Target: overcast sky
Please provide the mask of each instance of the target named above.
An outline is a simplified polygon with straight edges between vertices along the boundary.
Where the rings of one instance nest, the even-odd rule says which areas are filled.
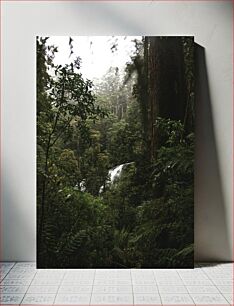
[[[74,54],[69,58],[70,53],[69,42],[69,36],[51,36],[48,40],[48,44],[58,46],[58,52],[54,60],[55,64],[61,64],[70,63],[72,59],[76,58],[77,56],[81,57],[82,61],[80,70],[84,77],[93,80],[96,78],[101,78],[111,66],[120,68],[124,67],[125,63],[130,60],[130,56],[134,51],[134,39],[141,39],[140,36],[91,36],[72,36],[73,42],[73,47]],[[117,49],[112,53],[111,48],[115,42],[117,40]]]

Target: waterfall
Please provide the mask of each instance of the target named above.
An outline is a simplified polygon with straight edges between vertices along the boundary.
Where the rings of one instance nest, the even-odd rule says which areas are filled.
[[[106,186],[110,186],[111,185],[121,176],[122,172],[128,165],[133,164],[133,162],[131,162],[127,163],[121,164],[113,168],[108,171],[108,178],[109,178],[106,182]],[[85,184],[85,180],[84,178],[81,182],[76,184],[74,188],[75,190],[79,190],[83,192],[87,191],[86,190]],[[102,193],[104,189],[104,186],[101,186],[99,190],[99,193]]]
[[[108,175],[110,178],[110,182],[113,183],[116,179],[120,177],[122,170],[125,164],[120,164],[122,165],[119,165],[114,168],[109,170]]]
[[[112,185],[121,175],[124,168],[126,168],[126,166],[131,164],[134,162],[131,162],[127,163],[121,164],[113,168],[108,171],[108,176],[110,179],[111,180],[107,181],[107,185]],[[104,188],[104,186],[101,186],[99,192],[100,193],[102,193]]]

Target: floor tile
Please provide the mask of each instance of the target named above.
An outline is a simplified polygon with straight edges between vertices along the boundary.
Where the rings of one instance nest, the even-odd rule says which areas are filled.
[[[218,289],[214,286],[186,286],[187,289],[189,293],[219,293]]]
[[[0,275],[5,277],[0,284],[0,290],[4,299],[1,304],[19,304],[19,299],[23,299],[23,303],[32,304],[44,304],[51,305],[56,300],[56,304],[71,305],[71,304],[82,305],[96,304],[103,305],[142,305],[160,305],[161,300],[167,305],[175,304],[187,305],[194,304],[196,299],[197,305],[207,304],[226,305],[232,302],[233,297],[231,293],[233,284],[232,275],[233,264],[212,264],[200,265],[195,269],[130,269],[123,270],[113,269],[68,269],[64,270],[56,269],[36,269],[35,263],[4,263],[0,264]]]
[[[232,305],[234,304],[233,294],[223,294],[224,298]]]
[[[24,294],[1,294],[0,297],[0,303],[1,305],[5,305],[9,304],[11,305],[16,304],[16,305],[20,304],[20,303],[22,300],[24,296]]]
[[[43,274],[50,275],[48,274],[55,275],[61,275],[65,274],[67,270],[65,269],[37,269],[37,274],[39,275]]]
[[[46,293],[44,294],[53,294],[57,293],[59,286],[54,285],[42,286],[44,285],[40,286],[35,286],[33,285],[29,287],[27,293],[34,294],[40,293],[42,294]]]
[[[222,286],[232,286],[233,282],[234,281],[230,279],[226,280],[228,279],[213,279],[212,282],[217,286],[221,285]]]
[[[102,269],[98,269],[96,270],[96,274],[122,274],[131,273],[131,271],[135,271],[133,270],[140,271],[136,269],[114,269],[104,268]],[[144,269],[140,269],[143,271],[144,271]]]
[[[193,275],[199,277],[199,276],[203,276],[207,275],[201,270],[199,269],[196,269],[192,270],[177,270],[178,274],[182,277],[189,277]]]
[[[150,278],[150,277],[154,278],[154,272],[151,270],[146,270],[146,271],[142,269],[138,269],[140,270],[131,270],[131,276],[133,277],[137,277]]]
[[[176,275],[172,274],[174,275],[169,275],[165,274],[167,275],[163,275],[159,274],[161,275],[155,275],[155,279],[158,280],[173,280],[177,281],[176,280],[180,281],[181,280],[180,276],[175,274]]]
[[[147,293],[154,293],[154,294],[158,293],[158,289],[156,285],[149,285],[145,286],[137,285],[133,285],[133,290],[134,294]]]
[[[107,279],[103,279],[97,280],[95,277],[94,284],[95,285],[131,285],[131,283],[132,283],[130,279],[129,280],[119,279],[113,279],[109,280]]]
[[[4,271],[6,272],[1,272],[0,275],[0,280],[2,280],[7,276],[8,272],[9,271]]]
[[[133,305],[133,296],[130,294],[104,294],[106,295],[100,294],[92,294],[91,303],[91,305]]]
[[[64,278],[63,277],[63,282],[74,282],[82,280],[91,281],[93,280],[94,276],[76,275],[72,275],[66,274]]]
[[[187,294],[188,292],[185,286],[169,285],[171,286],[165,285],[158,285],[158,289],[160,294],[165,294],[169,293],[169,294],[173,293],[178,294],[185,294],[183,293]]]
[[[146,280],[154,280],[155,278],[154,274],[153,273],[147,274],[143,274],[137,273],[139,274],[132,274],[131,277],[133,279],[138,279],[140,278]]]
[[[29,285],[31,283],[31,279],[4,279],[3,281],[2,279],[1,285],[12,286],[20,286]]]
[[[233,285],[217,285],[218,290],[222,293],[231,293],[229,294],[233,293]]]
[[[32,268],[36,268],[36,263],[34,262],[17,262],[15,265],[15,267],[23,267]]]
[[[101,281],[105,280],[109,281],[114,280],[126,280],[131,281],[131,277],[130,275],[122,276],[115,276],[117,277],[111,276],[106,276],[106,277],[103,275],[95,275],[95,280],[97,281]]]
[[[194,275],[190,274],[192,275],[187,275],[183,276],[183,275],[180,276],[182,280],[194,280],[192,279],[197,280],[209,280],[209,279],[207,275]]]
[[[65,285],[92,285],[94,281],[92,280],[94,279],[72,279],[74,280],[70,279],[65,279],[67,280],[62,280],[62,284]]]
[[[60,294],[71,294],[82,293],[86,293],[90,294],[92,291],[92,286],[90,285],[61,285],[58,292]]]
[[[52,305],[54,301],[55,297],[55,294],[33,294],[27,293],[24,298],[22,302],[22,304],[32,305],[36,304],[43,305]]]
[[[15,267],[17,266],[13,267],[11,270],[11,273],[16,273],[21,274],[28,273],[32,272],[30,273],[35,273],[38,271],[34,268],[24,267]]]
[[[203,277],[203,275],[206,279],[206,274],[203,272],[201,271],[197,272],[193,271],[195,270],[187,272],[182,270],[183,271],[178,271],[178,274],[180,278],[188,278],[192,277],[192,275],[197,278],[199,277]]]
[[[3,268],[12,268],[15,264],[15,262],[0,262],[0,269]]]
[[[156,274],[168,274],[173,275],[171,274],[176,274],[178,273],[177,269],[152,269],[153,273]],[[184,269],[183,270],[184,272]]]
[[[108,285],[94,285],[93,287],[93,291],[91,291],[95,294],[99,294],[98,293],[102,294],[117,293],[132,293],[132,286],[130,285],[121,286],[121,285],[112,286]]]
[[[54,274],[50,273],[46,274],[46,273],[41,274],[37,273],[35,278],[40,279],[56,279],[60,280],[63,279],[64,275],[65,274]]]
[[[52,279],[46,279],[42,278],[36,279],[37,278],[33,279],[31,286],[32,285],[39,286],[43,285],[44,286],[54,285],[58,285],[62,282],[60,281],[62,280],[54,278]]]
[[[23,273],[24,274],[18,273],[13,273],[9,272],[7,276],[6,275],[5,279],[19,279],[21,280],[26,279],[30,279],[32,280],[35,275],[35,273],[25,273],[27,274]]]
[[[200,286],[199,285],[203,286],[207,285],[208,287],[208,285],[212,286],[213,285],[211,281],[209,280],[205,280],[189,279],[183,279],[183,283],[187,286],[198,286],[196,285]]]
[[[132,284],[135,285],[143,285],[141,286],[147,285],[151,285],[156,284],[156,281],[153,279],[149,279],[135,278],[136,279],[132,279]]]
[[[181,281],[183,280],[164,279],[159,279],[161,280],[156,279],[156,282],[158,286],[161,285],[167,285],[169,286],[174,285],[178,285],[182,286],[185,284]]]
[[[53,275],[37,275],[36,274],[35,279],[42,280],[40,279],[48,280],[46,279],[50,280],[53,280],[62,281],[63,277],[62,275],[57,275],[59,276]]]
[[[0,275],[2,275],[8,273],[9,273],[9,271],[13,268],[9,267],[5,266],[7,267],[2,266],[4,267],[0,267]]]
[[[215,276],[213,275],[209,275],[209,279],[211,279],[213,281],[218,281],[216,280],[223,281],[229,281],[227,280],[232,281],[233,279],[234,278],[230,275],[231,276],[223,275],[219,275]]]
[[[196,305],[213,305],[211,304],[218,305],[228,305],[228,303],[226,299],[220,294],[191,294],[191,296],[193,299]]]
[[[161,299],[159,295],[160,294],[134,294],[134,305],[161,305]]]
[[[186,306],[190,305],[194,305],[194,303],[190,296],[187,294],[161,294],[162,304],[169,305],[174,305],[172,304],[181,305],[186,305]]]
[[[28,286],[8,286],[4,285],[6,286],[0,286],[0,293],[3,294],[13,294],[17,293],[21,294],[26,293],[26,292],[28,288]]]
[[[69,279],[93,279],[95,275],[93,274],[71,274],[68,272],[66,272],[65,276],[63,278],[64,280]]]
[[[90,294],[58,294],[56,297],[54,304],[57,305],[89,305],[91,296]]]
[[[116,278],[121,278],[121,277],[125,278],[126,277],[130,277],[131,275],[131,274],[130,270],[114,270],[106,271],[100,270],[96,270],[96,272],[95,276],[98,277]]]

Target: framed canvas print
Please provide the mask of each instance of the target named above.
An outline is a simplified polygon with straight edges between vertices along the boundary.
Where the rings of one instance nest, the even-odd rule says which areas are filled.
[[[37,268],[193,268],[194,240],[194,88],[194,38],[186,36],[171,37],[153,36],[113,36],[73,37],[37,37],[37,221]]]

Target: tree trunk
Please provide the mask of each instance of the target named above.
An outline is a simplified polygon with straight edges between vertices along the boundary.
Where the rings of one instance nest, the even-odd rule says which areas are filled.
[[[184,120],[186,105],[187,90],[186,86],[184,62],[184,57],[182,39],[179,37],[145,37],[145,45],[147,41],[148,45],[147,51],[145,46],[145,61],[147,61],[147,69],[145,69],[145,76],[147,80],[147,91],[148,95],[147,106],[148,111],[147,122],[147,129],[148,147],[150,159],[152,162],[156,157],[157,150],[160,146],[160,136],[156,128],[156,121],[157,117],[166,118],[183,122]]]

